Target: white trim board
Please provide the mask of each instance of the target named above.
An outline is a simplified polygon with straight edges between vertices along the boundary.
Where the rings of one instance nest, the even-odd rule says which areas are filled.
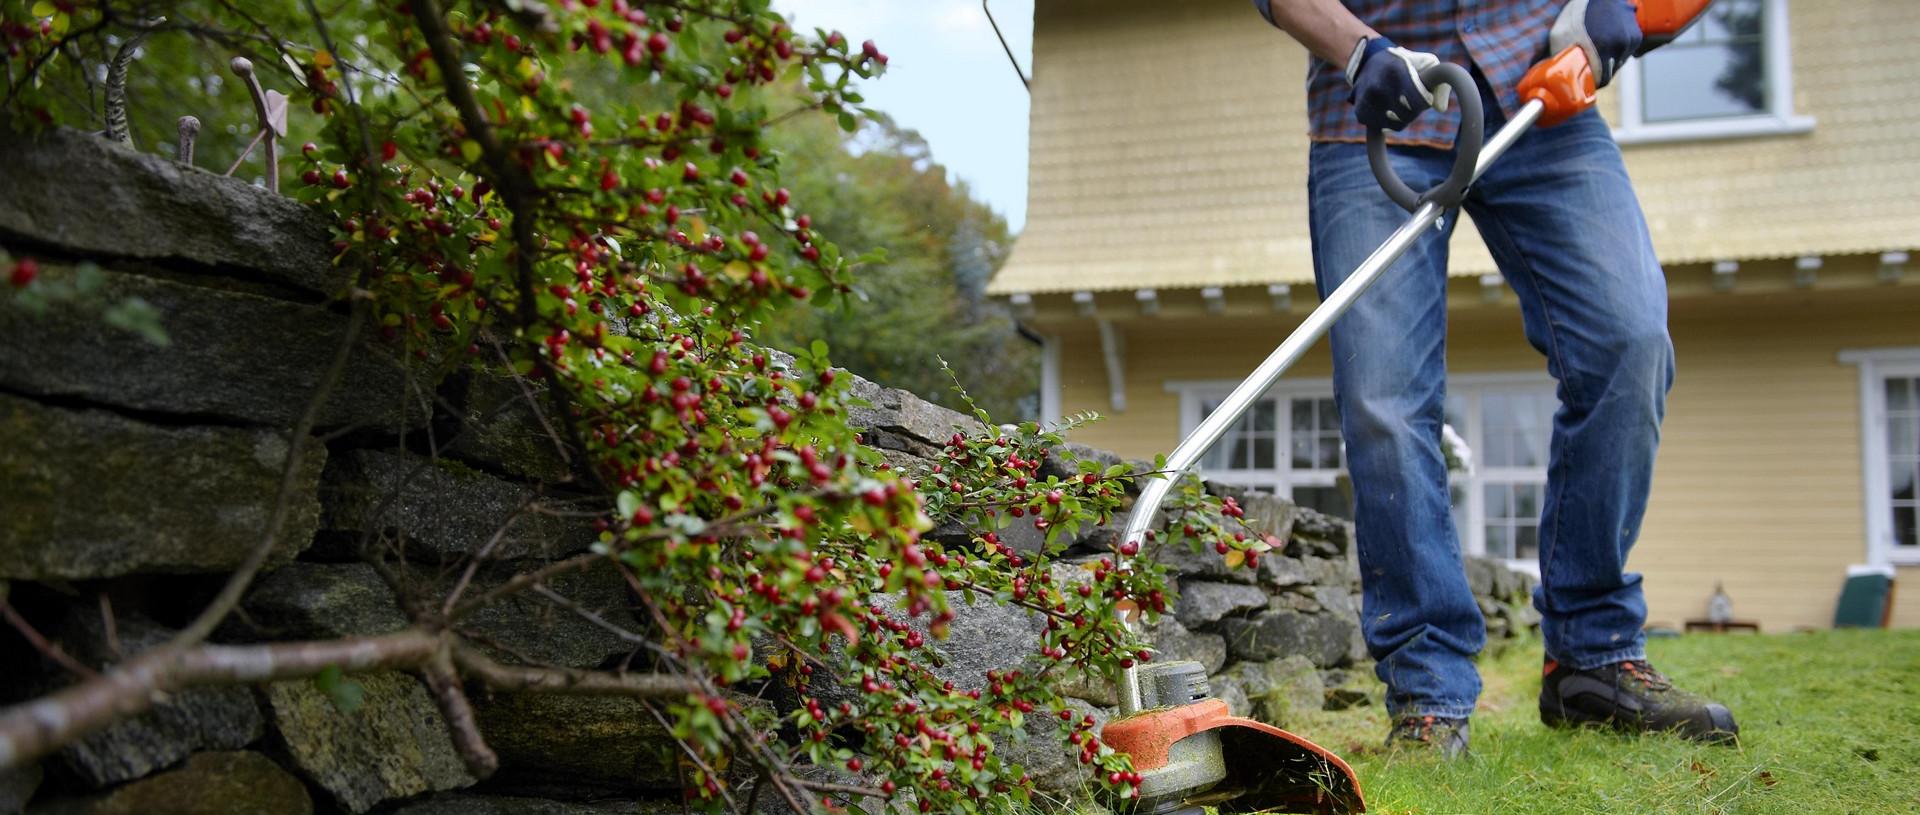
[[[1873,566],[1920,565],[1920,549],[1901,551],[1894,544],[1886,443],[1887,427],[1884,380],[1893,376],[1920,376],[1920,347],[1896,347],[1892,348],[1843,350],[1838,356],[1841,362],[1859,366],[1859,416],[1862,481],[1861,501],[1865,534],[1866,564]]]

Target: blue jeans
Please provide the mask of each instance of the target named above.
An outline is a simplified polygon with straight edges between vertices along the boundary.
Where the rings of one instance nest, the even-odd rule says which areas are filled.
[[[1526,338],[1544,356],[1560,402],[1553,423],[1539,541],[1541,584],[1535,594],[1549,658],[1582,669],[1643,656],[1645,607],[1640,577],[1623,569],[1642,522],[1667,391],[1674,372],[1663,275],[1618,149],[1601,117],[1590,111],[1556,127],[1529,131],[1476,183],[1464,205],[1519,300]],[[1463,571],[1439,439],[1444,418],[1447,241],[1459,213],[1450,211],[1442,229],[1428,231],[1331,329],[1334,383],[1352,480],[1363,591],[1363,631],[1393,715],[1468,716],[1481,688],[1472,659],[1484,644],[1484,623]],[[1350,274],[1408,215],[1380,192],[1360,144],[1318,143],[1311,147],[1309,193],[1316,279],[1322,298]],[[1391,152],[1398,175],[1417,191],[1438,183],[1452,166],[1451,151],[1408,147]]]

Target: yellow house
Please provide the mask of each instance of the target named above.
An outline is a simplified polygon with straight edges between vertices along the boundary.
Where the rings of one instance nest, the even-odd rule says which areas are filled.
[[[1920,626],[1920,541],[1916,541],[1915,471],[1920,468],[1920,266],[1908,262],[1920,239],[1920,65],[1910,54],[1920,5],[1909,0],[1722,0],[1680,41],[1631,66],[1602,96],[1666,265],[1678,364],[1648,516],[1630,566],[1646,574],[1651,622],[1675,625],[1703,614],[1717,583],[1733,598],[1735,613],[1773,631],[1830,625],[1841,583],[1851,566],[1898,567],[1895,625]],[[1106,418],[1073,433],[1075,440],[1140,458],[1168,451],[1316,305],[1306,218],[1305,50],[1262,22],[1246,0],[1036,0],[1028,224],[989,291],[1008,298],[1025,324],[1044,339],[1043,411],[1049,419],[1096,410]],[[1473,230],[1462,225],[1453,240],[1449,313],[1449,421],[1475,452],[1476,468],[1455,480],[1456,519],[1467,551],[1530,562],[1554,395],[1543,361],[1523,340],[1518,309]],[[1340,449],[1324,342],[1202,463],[1209,477],[1257,486],[1340,514]]]

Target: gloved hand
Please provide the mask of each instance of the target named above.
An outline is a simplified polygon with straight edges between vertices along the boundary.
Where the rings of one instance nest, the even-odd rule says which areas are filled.
[[[1383,36],[1359,43],[1347,67],[1347,77],[1352,89],[1349,100],[1355,107],[1356,118],[1364,125],[1396,131],[1402,130],[1429,107],[1445,112],[1450,99],[1451,86],[1441,85],[1437,90],[1429,90],[1419,78],[1420,71],[1440,63],[1439,58],[1433,54],[1396,47]]]
[[[1642,43],[1642,34],[1636,15],[1637,7],[1633,0],[1571,0],[1556,20],[1550,36],[1550,53],[1557,53],[1569,45],[1579,45],[1587,55],[1597,87],[1605,87],[1628,58],[1634,55]]]

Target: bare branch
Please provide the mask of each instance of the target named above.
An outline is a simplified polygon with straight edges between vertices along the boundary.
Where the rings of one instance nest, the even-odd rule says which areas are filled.
[[[453,743],[470,773],[480,780],[490,777],[499,769],[499,756],[489,747],[480,731],[472,708],[454,668],[450,648],[444,647],[437,650],[423,667],[421,673],[447,723]]]
[[[440,637],[415,628],[380,636],[334,641],[280,643],[243,646],[204,645],[191,649],[165,645],[145,653],[94,678],[40,698],[0,711],[0,769],[21,765],[46,754],[116,720],[145,712],[167,695],[195,686],[251,683],[312,676],[333,665],[348,673],[421,666],[440,644]]]
[[[624,696],[647,699],[677,699],[700,691],[699,684],[689,679],[665,674],[631,674],[619,675],[600,671],[504,665],[469,646],[455,644],[452,657],[462,672],[497,690],[518,691],[547,691],[578,695]]]

